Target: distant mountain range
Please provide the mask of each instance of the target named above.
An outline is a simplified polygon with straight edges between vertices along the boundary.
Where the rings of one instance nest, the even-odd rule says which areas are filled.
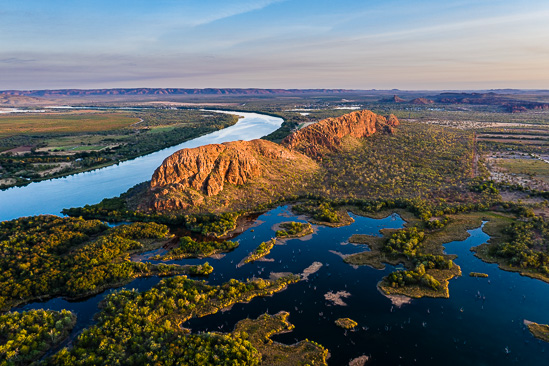
[[[549,103],[535,102],[516,99],[511,95],[500,94],[492,92],[486,93],[466,93],[446,92],[433,96],[422,98],[418,98],[408,101],[396,95],[390,98],[381,99],[380,102],[385,103],[406,103],[419,105],[438,104],[458,104],[481,105],[486,105],[501,106],[505,111],[515,113],[530,110],[549,110]]]
[[[107,96],[112,95],[116,96],[153,95],[272,95],[295,94],[336,94],[357,92],[356,90],[338,89],[265,89],[251,88],[247,89],[231,88],[217,88],[195,89],[173,88],[121,88],[117,89],[69,89],[47,90],[12,90],[0,91],[0,94],[19,96],[46,97],[85,96]]]

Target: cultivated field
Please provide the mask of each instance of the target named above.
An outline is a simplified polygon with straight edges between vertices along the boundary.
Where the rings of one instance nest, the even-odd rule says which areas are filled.
[[[115,130],[127,127],[139,121],[139,118],[131,116],[125,113],[102,113],[62,114],[55,113],[49,114],[42,114],[8,115],[0,116],[0,138],[19,135],[38,134],[95,132]]]

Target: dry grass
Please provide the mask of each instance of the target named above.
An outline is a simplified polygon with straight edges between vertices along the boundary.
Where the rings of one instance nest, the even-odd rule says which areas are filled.
[[[61,133],[96,132],[114,130],[124,128],[139,121],[139,118],[131,117],[127,114],[123,113],[85,113],[81,114],[43,114],[21,115],[11,116],[13,115],[0,116],[0,138],[18,135],[52,134]]]

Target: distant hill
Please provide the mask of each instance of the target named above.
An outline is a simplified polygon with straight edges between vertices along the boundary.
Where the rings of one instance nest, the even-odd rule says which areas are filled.
[[[50,103],[52,101],[45,99],[27,96],[16,95],[12,95],[0,94],[0,106],[5,107],[11,107],[29,105],[38,105]]]
[[[437,95],[428,97],[419,97],[408,101],[394,94],[392,97],[379,100],[379,102],[385,103],[410,104],[419,105],[442,104],[486,105],[497,106],[507,112],[515,113],[530,110],[549,110],[549,103],[517,99],[518,94],[505,94],[493,92],[444,92]]]
[[[407,103],[407,101],[405,99],[401,98],[397,95],[393,95],[392,97],[380,100],[380,102],[393,103]]]
[[[302,94],[335,94],[356,92],[355,90],[339,89],[265,89],[251,88],[247,89],[231,88],[217,88],[195,89],[173,88],[133,88],[127,89],[69,89],[47,90],[13,90],[1,91],[0,93],[5,95],[22,96],[42,97],[91,96],[132,96],[155,95],[269,95]]]
[[[416,98],[410,101],[411,104],[422,105],[427,105],[436,103],[433,100],[425,98]]]
[[[549,103],[533,102],[516,99],[509,95],[499,94],[492,92],[487,93],[442,93],[433,98],[435,102],[443,104],[461,104],[484,105],[494,105],[503,107],[506,111],[515,113],[516,112],[520,112],[528,110],[549,110]]]

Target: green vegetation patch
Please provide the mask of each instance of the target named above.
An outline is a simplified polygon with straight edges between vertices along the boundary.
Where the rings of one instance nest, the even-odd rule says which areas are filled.
[[[222,237],[237,227],[237,222],[242,213],[236,212],[229,212],[218,214],[179,214],[169,213],[165,214],[161,213],[134,211],[130,206],[148,186],[145,182],[137,185],[119,197],[103,199],[100,203],[93,205],[87,205],[80,207],[65,209],[61,213],[73,217],[82,217],[88,219],[99,219],[111,222],[129,221],[132,222],[155,222],[165,224],[182,226],[191,231],[205,236]]]
[[[219,253],[228,252],[238,247],[239,243],[231,241],[197,241],[188,236],[186,236],[181,238],[178,246],[165,255],[159,258],[154,259],[171,260],[185,258],[201,258],[210,256]]]
[[[193,317],[200,317],[215,313],[238,302],[246,302],[257,296],[267,296],[285,289],[287,285],[299,281],[299,276],[289,275],[275,280],[254,279],[243,283],[233,279],[219,286],[211,286],[202,281],[194,281],[182,276],[165,279],[149,290],[141,293],[136,290],[123,290],[106,297],[102,305],[102,310],[97,317],[97,324],[83,331],[74,342],[72,348],[62,350],[47,361],[51,365],[111,365],[115,364],[128,365],[156,364],[167,365],[183,364],[198,365],[258,365],[261,360],[261,355],[246,338],[246,334],[237,332],[227,335],[213,333],[189,334],[182,328],[182,323]]]
[[[307,223],[295,222],[283,222],[278,225],[280,230],[276,230],[276,238],[297,238],[305,236],[313,233],[313,229],[311,224]]]
[[[502,232],[515,219],[510,215],[493,212],[472,212],[456,215],[448,215],[436,225],[429,224],[433,221],[417,222],[416,226],[405,229],[395,230],[382,230],[384,238],[378,238],[365,235],[353,235],[350,241],[367,243],[372,250],[351,255],[345,258],[345,262],[354,265],[368,265],[374,268],[383,269],[385,263],[394,264],[403,263],[408,269],[394,272],[382,279],[378,286],[385,294],[398,294],[416,298],[424,296],[437,297],[449,297],[448,280],[461,274],[461,269],[451,261],[455,257],[443,254],[442,245],[451,241],[464,240],[469,236],[467,230],[479,227],[483,221],[489,221],[484,225],[484,230],[493,237],[494,243],[501,239]],[[419,229],[419,225],[425,225],[427,229]]]
[[[328,350],[314,341],[304,340],[292,345],[287,345],[271,341],[271,336],[282,333],[288,332],[294,329],[294,325],[288,322],[289,312],[280,312],[275,315],[262,314],[258,319],[246,319],[241,321],[236,324],[233,334],[247,334],[249,342],[258,350],[262,358],[261,364],[266,365],[279,366],[310,365],[327,365]]]
[[[309,200],[292,206],[292,210],[300,214],[305,214],[310,216],[313,223],[332,227],[336,227],[348,225],[354,221],[348,214],[346,210],[335,208],[333,204],[327,201],[319,201]]]
[[[473,249],[478,257],[487,262],[495,262],[499,264],[501,269],[518,272],[524,275],[549,282],[549,224],[542,217],[534,217],[523,221],[514,221],[509,225],[502,229],[503,236],[499,241],[493,242],[479,246]]]
[[[428,296],[433,297],[448,297],[448,279],[461,274],[459,266],[455,266],[450,256],[430,254],[425,252],[425,246],[426,236],[425,232],[415,227],[405,229],[384,231],[385,238],[379,238],[364,236],[353,236],[354,240],[369,242],[372,251],[355,254],[344,258],[347,263],[357,265],[369,265],[374,268],[383,269],[385,263],[397,264],[402,263],[412,269],[395,271],[383,279],[378,286],[387,294],[400,294],[412,297]]]
[[[12,312],[0,315],[0,364],[8,366],[27,365],[39,360],[50,348],[56,346],[66,338],[76,323],[76,315],[68,311],[64,310],[60,311],[40,310],[25,311],[20,313]]]
[[[276,239],[271,239],[270,241],[266,242],[262,242],[258,247],[239,263],[239,265],[241,265],[252,262],[261,258],[269,254],[271,249],[273,248],[276,242]]]
[[[484,278],[488,278],[489,276],[488,274],[484,273],[474,272],[470,272],[469,275],[471,277]]]
[[[355,328],[358,324],[357,322],[349,318],[339,318],[335,320],[335,324],[340,327],[344,329],[351,329]]]
[[[458,130],[423,124],[403,121],[394,134],[377,133],[362,140],[348,151],[327,156],[322,161],[322,175],[318,180],[321,185],[318,190],[319,194],[331,198],[424,198],[443,198],[449,201],[460,201],[467,190],[467,183],[471,179],[473,167],[473,134],[468,131]]]
[[[132,262],[129,258],[130,254],[154,249],[160,247],[170,233],[166,226],[154,223],[138,223],[110,228],[100,221],[77,218],[62,218],[54,216],[34,216],[0,223],[0,304],[0,309],[5,310],[17,304],[39,298],[57,296],[77,297],[99,292],[107,288],[125,283],[137,277],[153,275],[169,275],[183,273],[209,271],[209,268],[196,268],[192,266],[185,266]]]
[[[186,225],[191,231],[199,233],[203,235],[210,235],[218,237],[225,235],[228,231],[234,230],[237,226],[237,220],[241,214],[234,212],[229,212],[217,215],[215,214],[191,215],[184,215]]]
[[[534,322],[526,321],[525,319],[525,324],[526,324],[530,332],[537,338],[542,340],[546,342],[549,342],[549,325],[541,324],[539,324]]]

